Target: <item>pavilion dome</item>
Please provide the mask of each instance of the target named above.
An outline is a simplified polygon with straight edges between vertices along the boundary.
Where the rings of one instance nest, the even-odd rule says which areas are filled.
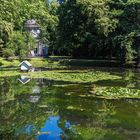
[[[25,27],[28,28],[34,27],[32,28],[37,27],[38,27],[38,25],[36,21],[37,20],[32,19],[31,20],[27,20],[25,23]]]

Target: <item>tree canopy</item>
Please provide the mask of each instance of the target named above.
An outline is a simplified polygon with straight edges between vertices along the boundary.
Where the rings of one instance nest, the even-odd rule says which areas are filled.
[[[123,60],[126,62],[134,59],[139,58],[140,54],[139,52],[140,48],[140,15],[140,0],[68,0],[60,6],[58,10],[58,15],[59,19],[58,26],[58,49],[60,53],[64,53],[64,52],[68,55],[79,57],[83,57],[104,58],[110,58],[114,57]]]
[[[60,1],[54,0],[50,1],[46,0],[1,0],[0,6],[1,8],[0,26],[1,30],[0,41],[0,55],[2,55],[2,50],[9,46],[9,42],[13,34],[12,32],[20,32],[20,34],[24,36],[24,22],[30,19],[35,19],[41,28],[42,32],[41,38],[45,42],[50,45],[50,53],[58,55],[68,55],[76,57],[82,57],[106,59],[111,59],[115,58],[125,62],[133,60],[137,60],[137,62],[140,62],[140,1],[138,0],[68,0]],[[25,43],[26,46],[29,43]]]

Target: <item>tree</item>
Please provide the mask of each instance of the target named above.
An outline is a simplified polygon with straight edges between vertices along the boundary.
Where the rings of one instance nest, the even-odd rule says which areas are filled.
[[[8,48],[13,50],[15,55],[15,56],[19,56],[20,59],[25,57],[25,55],[26,57],[29,51],[28,47],[26,43],[26,40],[25,35],[20,32],[13,32],[7,45]]]
[[[0,23],[0,57],[2,55],[2,51],[6,46],[6,44],[9,40],[11,33],[12,35],[13,29],[13,24],[6,21],[1,20]]]
[[[8,48],[7,48],[3,50],[3,55],[6,59],[10,59],[8,58],[14,56],[13,54],[14,54],[13,50]]]
[[[58,53],[62,54],[75,56],[80,57],[80,56],[85,57],[93,57],[97,59],[99,57],[112,59],[112,57],[116,57],[118,59],[122,61],[120,62],[126,63],[135,59],[137,59],[137,66],[140,62],[140,51],[139,46],[140,38],[139,40],[140,32],[140,1],[138,0],[107,0],[68,0],[62,4],[58,8],[58,13],[59,21],[58,25],[57,46]]]
[[[68,1],[61,5],[59,9],[59,15],[58,34],[59,32],[58,42],[61,44],[58,46],[61,46],[60,49],[65,48],[63,49],[69,53],[71,55],[78,56],[76,55],[90,56],[90,55],[94,56],[94,52],[93,54],[91,54],[91,50],[93,53],[95,49],[97,53],[99,49],[101,51],[100,47],[104,47],[106,38],[108,37],[109,33],[113,32],[116,28],[117,20],[113,19],[111,15],[110,15],[108,3],[106,0],[99,1],[99,0],[77,0],[70,1],[68,0]]]

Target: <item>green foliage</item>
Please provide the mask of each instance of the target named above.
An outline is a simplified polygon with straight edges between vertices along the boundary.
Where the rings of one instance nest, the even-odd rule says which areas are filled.
[[[4,48],[3,55],[5,58],[9,58],[9,57],[13,56],[13,50],[8,48],[6,48],[5,50]]]
[[[92,0],[84,0],[80,1],[78,0],[77,2],[73,2],[73,3],[69,1],[62,5],[59,9],[59,18],[58,31],[59,35],[58,42],[60,42],[60,49],[62,48],[66,49],[68,53],[76,56],[77,55],[89,56],[89,55],[93,56],[92,52],[94,48],[92,47],[102,47],[99,38],[104,40],[104,38],[108,37],[108,34],[114,31],[116,27],[117,21],[116,19],[112,19],[112,17],[110,14],[109,9],[108,2],[104,0],[100,1]],[[80,50],[79,52],[78,54],[78,50]],[[98,36],[98,41],[97,39]]]
[[[129,1],[121,0],[114,0],[116,1],[110,0],[78,0],[72,1],[68,0],[58,8],[58,18],[59,16],[58,29],[57,46],[56,50],[58,54],[69,55],[79,57],[107,58],[112,59],[110,58],[115,57],[121,60],[121,62],[126,62],[134,59],[139,58],[140,54],[140,38],[139,40],[140,30],[140,2],[137,0],[127,0]]]
[[[27,20],[32,19],[36,20],[40,27],[42,31],[41,36],[42,41],[45,43],[50,44],[54,44],[54,35],[57,22],[57,18],[54,12],[50,12],[55,8],[49,8],[48,5],[47,1],[38,0],[34,1],[24,0],[11,0],[13,1],[6,0],[2,0],[0,3],[1,14],[0,17],[0,28],[1,32],[0,37],[0,55],[1,57],[3,48],[5,48],[10,46],[11,49],[11,46],[14,51],[15,49],[14,45],[15,45],[17,49],[17,44],[20,44],[19,48],[16,51],[16,55],[23,56],[26,54],[27,55],[25,51],[27,51],[28,50],[27,47],[26,48],[26,50],[25,50],[25,46],[28,46],[30,48],[29,44],[33,44],[31,45],[34,46],[33,40],[30,38],[28,41],[31,42],[26,45],[24,44],[28,42],[27,41],[27,39],[22,39],[25,38],[24,33],[24,24]],[[13,30],[14,32],[13,34],[17,35],[17,36],[12,37],[14,36],[12,35],[11,40],[10,37],[10,36]],[[15,40],[19,40],[21,41],[16,41],[14,44]],[[55,2],[53,2],[53,5],[55,5]],[[21,36],[23,35],[24,37]],[[19,34],[19,38],[18,36]]]
[[[20,32],[13,32],[13,33],[10,38],[9,42],[7,43],[7,47],[11,49],[13,49],[15,55],[18,56],[20,57],[18,58],[22,58],[25,57],[28,53],[29,51],[27,45],[25,41],[27,41],[25,39],[25,35],[24,35]]]
[[[32,76],[30,77],[39,78],[47,78],[51,80],[64,81],[75,83],[90,83],[95,82],[99,80],[119,79],[121,77],[113,75],[112,75],[107,72],[94,71],[94,72],[86,70],[54,70],[52,71],[37,71],[29,73]],[[8,75],[7,76],[17,75],[21,73],[17,71],[13,72],[15,71],[1,71],[0,77]]]
[[[6,44],[9,40],[11,33],[12,35],[13,28],[13,24],[3,20],[0,20],[0,55],[2,55],[2,51],[4,47],[5,49],[6,45]]]
[[[103,72],[96,71],[94,72],[86,70],[85,71],[83,70],[66,70],[68,71],[64,70],[59,71],[55,70],[57,71],[45,71],[40,73],[40,72],[31,73],[31,77],[32,76],[36,78],[40,77],[41,78],[45,77],[49,79],[54,79],[60,81],[76,82],[77,83],[89,83],[97,81],[101,79],[115,79],[119,78],[118,76],[110,75],[109,73],[105,72],[101,73]]]

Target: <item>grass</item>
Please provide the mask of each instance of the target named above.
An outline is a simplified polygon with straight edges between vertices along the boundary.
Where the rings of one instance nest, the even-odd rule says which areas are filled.
[[[6,77],[17,76],[21,74],[21,73],[15,70],[12,70],[8,71],[0,71],[0,77]]]
[[[7,60],[3,58],[0,58],[0,61],[1,67],[18,67],[18,65],[19,65],[21,61],[18,59]],[[47,66],[48,62],[46,59],[40,58],[30,58],[32,59],[27,59],[33,66],[34,67],[38,67]]]
[[[17,59],[9,60],[9,61],[5,59],[0,57],[0,67],[12,67],[19,66],[17,65],[21,62]]]
[[[34,66],[32,67],[37,67],[35,68],[40,67],[46,67],[49,68],[47,67],[53,68],[57,68],[61,66],[58,61],[54,61],[43,58],[32,58],[30,59],[25,59],[27,60]],[[18,59],[7,60],[5,59],[0,57],[0,68],[2,68],[9,67],[7,68],[11,67],[15,67],[18,68],[18,65],[22,62]]]
[[[101,67],[122,67],[120,62],[116,60],[97,60],[81,59],[72,59],[71,57],[57,56],[50,56],[50,58],[49,59],[41,58],[37,58],[25,59],[31,62],[30,63],[34,66],[32,67],[45,67],[58,68],[62,67],[61,68],[69,66],[73,66],[86,67],[96,67],[94,66]],[[17,67],[20,62],[18,59],[14,59],[10,61],[5,60],[5,59],[0,57],[0,67]],[[126,67],[133,67],[131,66],[135,63],[134,62],[130,62],[132,63],[126,64]]]

